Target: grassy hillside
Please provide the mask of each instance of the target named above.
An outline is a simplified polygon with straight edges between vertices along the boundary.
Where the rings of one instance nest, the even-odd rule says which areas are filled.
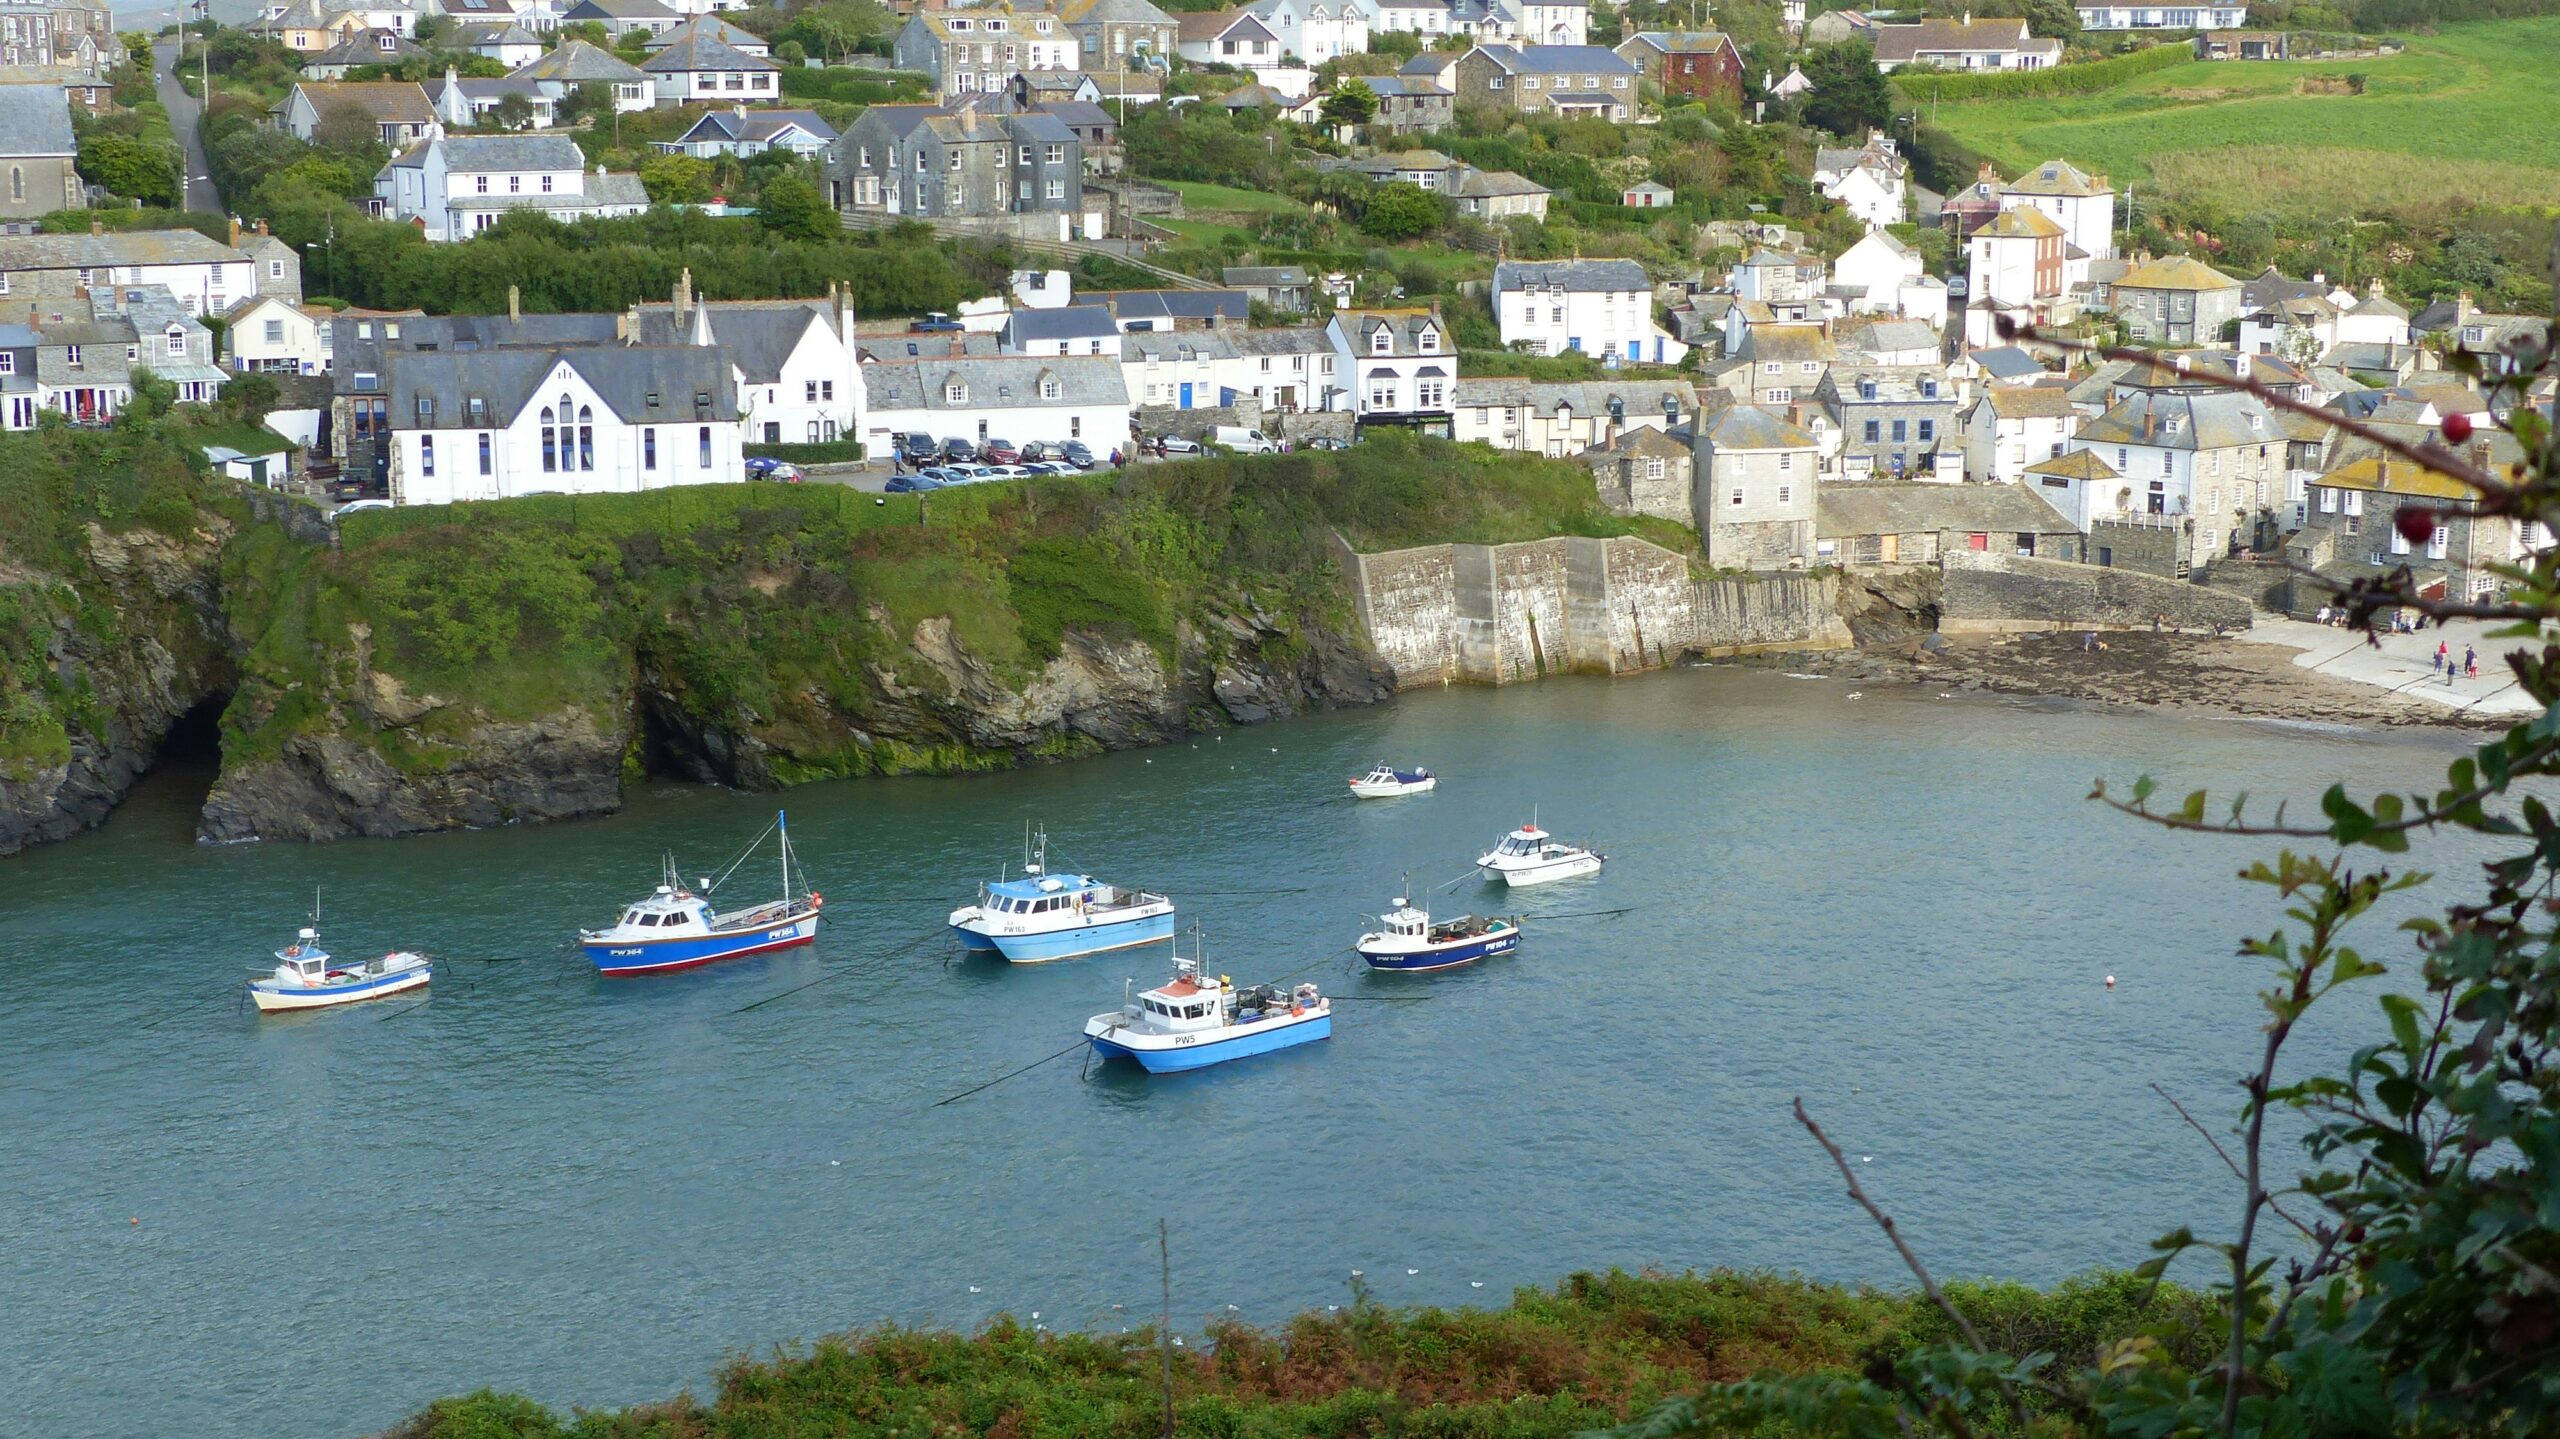
[[[1501,1311],[1391,1311],[1358,1301],[1335,1313],[1302,1315],[1275,1333],[1227,1323],[1210,1330],[1211,1344],[1174,1351],[1175,1433],[1245,1439],[1559,1439],[1620,1421],[1705,1384],[1764,1374],[1853,1373],[1946,1334],[1937,1312],[1906,1297],[1771,1276],[1720,1272],[1708,1275],[1575,1274],[1552,1291],[1521,1289]],[[747,1439],[751,1436],[1003,1436],[1007,1439],[1087,1439],[1158,1434],[1164,1399],[1153,1336],[1038,1333],[1003,1319],[975,1336],[893,1329],[840,1337],[768,1360],[737,1359],[720,1372],[717,1396],[558,1417],[519,1397],[485,1393],[440,1402],[390,1432],[384,1439]],[[1947,1286],[1989,1339],[2080,1360],[2145,1323],[2195,1313],[2195,1300],[2174,1288],[2143,1305],[2144,1284],[2125,1275],[2074,1280],[2048,1293],[1996,1284]]]
[[[2134,185],[2237,213],[2272,210],[2319,214],[2455,208],[2465,203],[2560,208],[2560,16],[2451,26],[2435,37],[2414,38],[2400,56],[2316,63],[2189,62],[2144,75],[2103,93],[2059,98],[1946,102],[1923,115],[2010,173],[2057,155]],[[2362,76],[2363,92],[2352,93],[2351,76]]]

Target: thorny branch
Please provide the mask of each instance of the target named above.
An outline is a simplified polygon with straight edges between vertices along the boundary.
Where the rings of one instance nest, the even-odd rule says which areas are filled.
[[[2206,1129],[2185,1106],[2155,1081],[2148,1085],[2175,1110],[2184,1121],[2200,1135],[2237,1178],[2246,1178],[2241,1168],[2215,1136]],[[2270,1196],[2267,1202],[2269,1208],[2307,1238],[2319,1243],[2321,1235],[2285,1210]]]
[[[1882,1229],[1907,1266],[1917,1278],[1928,1298],[1946,1315],[1969,1346],[1978,1352],[1985,1352],[1982,1341],[1968,1319],[1950,1302],[1919,1258],[1900,1235],[1895,1221],[1866,1194],[1839,1146],[1833,1142],[1809,1114],[1799,1096],[1793,1103],[1795,1117],[1826,1151],[1844,1179],[1849,1194]]]

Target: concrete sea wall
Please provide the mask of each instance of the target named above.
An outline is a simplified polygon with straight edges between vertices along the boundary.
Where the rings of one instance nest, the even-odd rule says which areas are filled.
[[[1435,545],[1363,556],[1344,546],[1338,552],[1353,589],[1360,619],[1373,650],[1394,670],[1399,688],[1452,683],[1507,684],[1555,673],[1614,674],[1660,667],[1690,653],[1732,654],[1771,649],[1840,648],[1851,642],[1836,614],[1836,579],[1796,574],[1693,580],[1686,557],[1639,539],[1563,537],[1508,545]]]
[[[2177,629],[2249,628],[2253,610],[2247,597],[2190,583],[2119,568],[1959,551],[1942,557],[1943,585],[1940,608],[1940,630],[1955,635],[2074,629],[2139,629],[2160,622]]]

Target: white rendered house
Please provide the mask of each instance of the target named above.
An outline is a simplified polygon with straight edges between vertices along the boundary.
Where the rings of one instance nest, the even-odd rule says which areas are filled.
[[[531,208],[563,221],[640,214],[650,206],[637,175],[587,171],[578,144],[564,133],[499,136],[436,136],[386,163],[375,179],[377,209],[387,218],[418,222],[428,241],[462,241],[489,227],[505,211]]]
[[[1306,65],[1315,66],[1340,56],[1367,53],[1371,28],[1371,8],[1361,0],[1266,0],[1247,7],[1278,35],[1284,51]]]
[[[384,356],[391,438],[390,495],[397,505],[440,504],[548,493],[623,493],[675,485],[740,482],[744,475],[738,414],[720,350],[685,346],[594,346],[555,350],[399,351]]]
[[[1678,364],[1690,348],[1664,331],[1653,318],[1651,283],[1641,263],[1624,259],[1544,262],[1505,261],[1496,265],[1493,280],[1494,307],[1505,347],[1526,346],[1542,356],[1576,352],[1635,363]]]
[[[1447,435],[1458,361],[1437,309],[1337,310],[1328,323],[1327,334],[1336,355],[1336,373],[1346,382],[1340,400],[1362,423],[1411,426]]]
[[[999,438],[1016,443],[1082,441],[1099,456],[1128,444],[1130,408],[1119,359],[1107,356],[973,356],[868,362],[863,367],[866,407],[864,439],[867,453],[886,453],[900,435],[920,433],[940,439],[962,438],[977,443]]]

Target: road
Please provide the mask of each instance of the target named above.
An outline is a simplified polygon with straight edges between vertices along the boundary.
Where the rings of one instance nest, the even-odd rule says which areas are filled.
[[[218,214],[227,212],[211,181],[199,129],[200,103],[177,84],[171,71],[179,53],[176,39],[161,40],[154,48],[157,97],[166,109],[183,148],[186,173],[185,210]]]

